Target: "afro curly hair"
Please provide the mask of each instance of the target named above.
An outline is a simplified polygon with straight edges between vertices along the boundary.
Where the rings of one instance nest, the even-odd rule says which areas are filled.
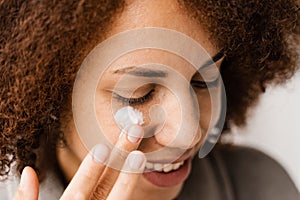
[[[70,107],[70,97],[76,73],[85,56],[96,46],[118,12],[121,12],[125,5],[124,0],[80,0],[55,0],[51,1],[45,0],[36,1],[2,0],[0,4],[0,97],[0,176],[5,176],[9,173],[12,163],[16,163],[17,170],[21,171],[26,165],[33,167],[42,176],[45,163],[43,158],[46,154],[55,160],[55,150],[59,142],[64,138],[60,130],[60,119],[64,111]],[[211,39],[217,47],[224,50],[226,57],[222,65],[221,70],[226,90],[228,104],[227,120],[238,125],[245,124],[248,109],[252,106],[270,83],[282,83],[293,75],[297,68],[296,64],[297,56],[296,48],[299,44],[299,2],[295,0],[249,0],[245,1],[227,0],[177,0],[188,15],[199,22],[210,34]],[[47,145],[47,149],[38,148]]]

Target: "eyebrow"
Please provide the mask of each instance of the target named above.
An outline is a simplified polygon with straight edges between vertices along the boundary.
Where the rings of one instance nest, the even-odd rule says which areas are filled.
[[[154,70],[143,68],[136,68],[135,66],[132,66],[114,71],[114,73],[125,73],[136,76],[147,77],[151,78],[154,77],[163,78],[167,77],[168,73],[166,71],[160,70]],[[221,51],[204,63],[198,70],[205,68],[206,68],[217,62],[224,57],[224,53]]]
[[[162,78],[167,77],[167,72],[160,70],[152,70],[144,68],[139,68],[141,69],[137,69],[129,71],[128,74],[137,76],[150,77],[157,77]]]
[[[143,68],[137,68],[134,66],[133,66],[122,69],[117,70],[113,73],[125,73],[136,76],[149,77],[157,77],[162,78],[167,77],[168,73],[164,71],[160,70],[154,70]]]

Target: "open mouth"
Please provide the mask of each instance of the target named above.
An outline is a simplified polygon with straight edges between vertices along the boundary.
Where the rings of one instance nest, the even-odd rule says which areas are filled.
[[[153,184],[160,187],[170,187],[183,183],[187,178],[191,170],[191,158],[173,163],[167,163],[169,164],[147,162],[146,164],[146,168],[143,174],[143,177]]]
[[[150,171],[163,172],[167,173],[171,171],[177,170],[178,169],[184,164],[184,160],[179,162],[173,163],[164,164],[162,163],[158,163],[146,162],[146,171]]]

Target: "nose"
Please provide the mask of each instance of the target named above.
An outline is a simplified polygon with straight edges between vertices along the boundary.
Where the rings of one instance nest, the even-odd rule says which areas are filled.
[[[168,90],[166,90],[162,96],[160,102],[160,104],[164,110],[166,118],[164,126],[159,132],[155,134],[155,138],[158,143],[164,146],[176,148],[188,149],[194,146],[198,143],[201,138],[201,129],[199,124],[200,118],[200,114],[197,99],[190,87],[177,88],[175,95]]]

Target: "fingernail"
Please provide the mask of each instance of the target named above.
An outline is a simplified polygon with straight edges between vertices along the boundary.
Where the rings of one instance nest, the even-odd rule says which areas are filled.
[[[108,158],[110,150],[109,149],[106,145],[102,144],[97,144],[92,150],[93,159],[97,162],[102,164],[105,163]]]
[[[130,127],[127,133],[127,137],[130,142],[132,143],[136,143],[143,137],[144,133],[143,128],[139,126],[135,125],[134,125]]]
[[[132,151],[134,152],[131,152],[128,156],[129,167],[133,170],[137,170],[140,171],[144,170],[146,162],[146,159],[143,153],[136,151]]]
[[[20,182],[20,188],[24,188],[22,189],[26,188],[26,184],[30,181],[28,180],[29,178],[28,171],[28,167],[25,167],[22,171]]]

